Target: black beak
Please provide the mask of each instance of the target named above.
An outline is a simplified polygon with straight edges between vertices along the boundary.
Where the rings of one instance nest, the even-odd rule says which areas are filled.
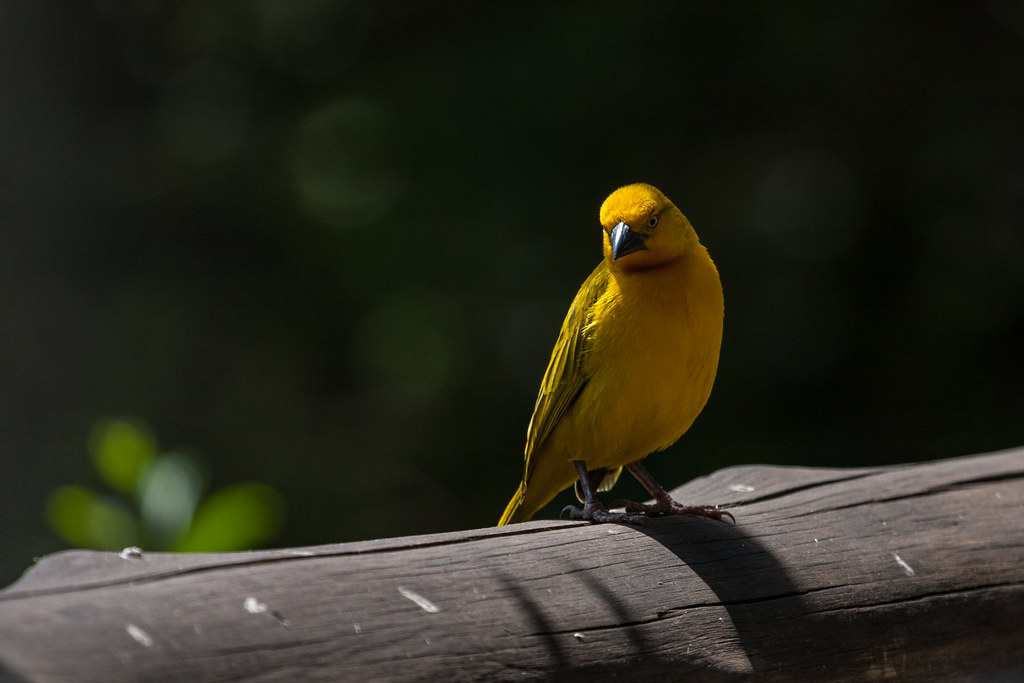
[[[646,249],[645,241],[647,236],[633,231],[630,226],[620,221],[612,230],[609,236],[613,260],[616,260],[630,253],[637,251]]]

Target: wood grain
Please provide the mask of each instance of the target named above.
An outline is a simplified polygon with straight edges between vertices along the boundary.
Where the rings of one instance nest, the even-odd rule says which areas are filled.
[[[1000,679],[1024,678],[1024,448],[998,453],[896,467],[847,470],[750,466],[725,469],[674,490],[677,499],[690,503],[727,503],[739,525],[689,518],[661,518],[641,527],[549,521],[425,536],[244,553],[183,555],[144,552],[136,559],[96,551],[68,551],[46,557],[0,594],[0,678],[36,681],[204,681],[609,680],[862,680],[896,678],[901,680]]]

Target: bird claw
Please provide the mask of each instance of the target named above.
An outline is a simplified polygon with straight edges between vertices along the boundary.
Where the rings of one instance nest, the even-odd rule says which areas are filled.
[[[703,517],[721,521],[726,517],[735,525],[736,521],[732,513],[720,509],[716,506],[708,505],[684,506],[669,498],[651,503],[638,503],[626,500],[617,500],[612,503],[612,507],[623,507],[627,513],[644,515],[648,517],[676,515],[685,515]]]
[[[569,504],[560,512],[560,517],[572,520],[589,521],[596,523],[618,523],[640,525],[647,524],[648,516],[641,514],[634,514],[630,512],[610,512],[601,505],[585,506],[581,508]]]

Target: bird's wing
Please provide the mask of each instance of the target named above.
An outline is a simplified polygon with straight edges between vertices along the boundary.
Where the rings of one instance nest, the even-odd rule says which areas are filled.
[[[528,431],[525,453],[524,481],[528,481],[532,469],[531,457],[543,444],[584,387],[589,377],[585,370],[585,361],[587,357],[593,332],[590,325],[594,304],[607,289],[610,279],[610,272],[603,260],[586,280],[575,297],[564,321],[547,369],[543,378]]]

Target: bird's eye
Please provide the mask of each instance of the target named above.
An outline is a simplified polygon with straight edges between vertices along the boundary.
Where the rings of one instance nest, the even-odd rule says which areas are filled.
[[[647,224],[648,229],[649,228],[654,228],[658,223],[658,216],[656,215],[652,215]]]

